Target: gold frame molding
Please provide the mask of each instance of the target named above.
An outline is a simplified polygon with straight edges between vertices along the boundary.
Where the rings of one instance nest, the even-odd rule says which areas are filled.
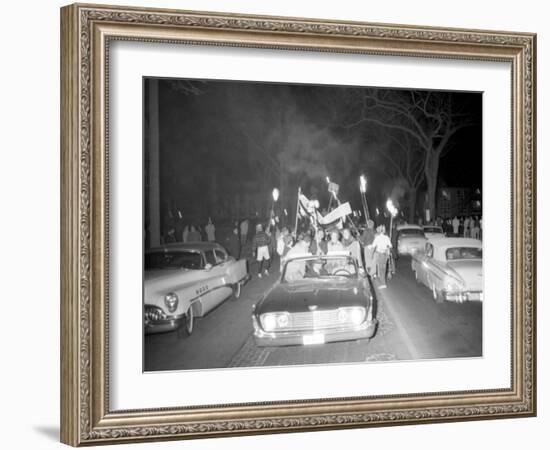
[[[61,8],[61,441],[74,446],[170,439],[194,438],[343,428],[530,416],[536,415],[536,184],[535,129],[536,35],[527,33],[458,29],[228,14],[77,4]],[[108,379],[108,272],[107,267],[108,187],[108,120],[107,100],[109,43],[114,40],[131,40],[247,47],[475,60],[509,61],[512,69],[512,206],[511,387],[506,389],[296,401],[150,410],[114,411],[109,410]]]

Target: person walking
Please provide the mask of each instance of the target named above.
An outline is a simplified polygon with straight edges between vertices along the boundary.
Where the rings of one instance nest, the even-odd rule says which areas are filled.
[[[470,217],[466,217],[464,220],[463,237],[471,237],[469,236],[470,228]]]
[[[226,240],[227,242],[227,249],[230,255],[234,257],[236,260],[240,260],[241,244],[239,234],[239,230],[236,226],[230,235]]]
[[[189,231],[187,238],[187,242],[198,242],[202,241],[202,238],[199,230],[193,225],[191,225]]]
[[[244,246],[246,244],[247,238],[248,233],[249,223],[248,219],[244,219],[240,224],[240,228],[241,244],[242,245]]]
[[[342,243],[344,250],[349,252],[352,257],[357,261],[358,266],[362,269],[363,267],[361,253],[361,248],[360,244],[351,233],[350,229],[344,228],[342,235]]]
[[[283,227],[277,240],[276,246],[276,250],[279,257],[279,262],[280,270],[282,270],[283,263],[285,258],[289,251],[293,246],[293,239],[287,227]]]
[[[184,243],[188,242],[189,229],[189,225],[185,225],[185,227],[183,229],[182,236],[182,240]]]
[[[270,249],[271,239],[269,235],[263,231],[263,228],[261,224],[256,224],[256,233],[253,239],[252,244],[253,248],[253,252],[259,265],[258,268],[258,277],[262,279],[262,270],[267,277],[269,275],[270,261]]]
[[[375,237],[374,222],[370,218],[367,222],[367,226],[363,232],[361,237],[361,241],[363,245],[364,251],[364,257],[365,269],[367,273],[371,276],[375,274],[376,265],[374,255],[373,242]]]
[[[459,235],[459,231],[460,221],[457,216],[455,216],[452,221],[452,227],[454,237]]]
[[[480,239],[480,222],[478,217],[476,216],[474,219],[474,223],[472,231],[472,238],[476,239]]]
[[[372,244],[374,249],[377,269],[378,276],[380,280],[380,289],[386,289],[386,281],[387,265],[392,245],[389,237],[385,233],[385,225],[381,225],[376,229],[377,233]]]
[[[209,217],[207,225],[205,227],[205,232],[207,237],[207,241],[211,242],[215,242],[215,227],[212,221],[211,217]]]

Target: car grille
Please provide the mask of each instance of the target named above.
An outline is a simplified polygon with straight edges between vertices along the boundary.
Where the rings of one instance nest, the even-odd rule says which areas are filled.
[[[288,327],[284,328],[280,328],[280,330],[287,330],[291,331],[298,330],[323,329],[336,328],[346,324],[345,322],[339,322],[338,317],[338,310],[321,310],[317,311],[294,313],[290,314],[290,319]]]
[[[144,312],[144,318],[146,322],[152,322],[164,319],[166,318],[166,315],[161,308],[151,305],[145,305]]]

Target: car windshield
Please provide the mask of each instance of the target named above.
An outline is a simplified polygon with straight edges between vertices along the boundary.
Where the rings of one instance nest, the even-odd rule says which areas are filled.
[[[284,282],[293,282],[303,280],[325,279],[346,278],[357,278],[357,266],[355,261],[352,257],[346,256],[318,256],[320,257],[300,258],[287,262],[284,269],[282,280]]]
[[[482,259],[482,249],[475,247],[454,247],[446,250],[446,260],[472,259]]]
[[[161,251],[157,252],[150,252],[145,255],[145,270],[160,269],[185,269],[198,270],[202,268],[202,257],[199,252],[187,251],[165,251],[167,252]]]
[[[425,227],[424,230],[425,233],[443,233],[442,229],[438,227]]]
[[[422,230],[414,228],[409,228],[405,229],[399,230],[399,237],[422,237],[424,236],[424,232]]]

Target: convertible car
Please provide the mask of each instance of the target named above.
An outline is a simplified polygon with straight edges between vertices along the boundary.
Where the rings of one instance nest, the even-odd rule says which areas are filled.
[[[146,334],[181,329],[184,335],[193,333],[193,317],[202,317],[233,294],[237,297],[240,295],[242,285],[249,279],[246,260],[236,260],[227,254],[226,250],[218,244],[206,242],[171,244],[149,250],[145,253],[144,292],[144,329]]]
[[[429,240],[426,244],[424,252],[419,252],[414,255],[412,261],[412,270],[414,271],[416,280],[429,288],[432,292],[433,298],[436,302],[440,303],[446,300],[455,302],[474,301],[483,301],[483,293],[482,242],[476,239],[462,238],[442,238]]]
[[[255,341],[258,346],[304,345],[369,338],[375,334],[377,321],[373,316],[375,296],[369,277],[361,273],[357,261],[348,254],[334,254],[323,256],[303,255],[287,259],[283,267],[281,278],[261,299],[254,307],[252,317]]]

